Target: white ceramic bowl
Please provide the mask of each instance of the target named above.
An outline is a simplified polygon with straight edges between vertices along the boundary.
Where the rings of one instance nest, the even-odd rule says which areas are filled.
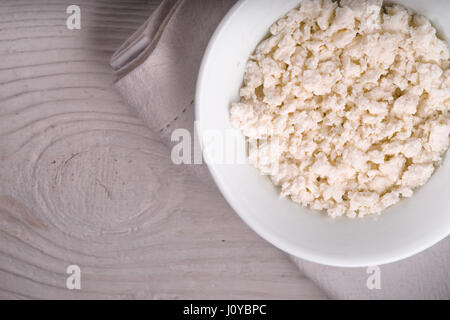
[[[412,197],[384,211],[380,216],[357,219],[340,218],[334,220],[321,213],[304,208],[287,199],[280,199],[278,190],[273,186],[268,177],[262,176],[250,165],[225,165],[209,164],[209,168],[219,188],[230,204],[246,223],[263,238],[284,251],[301,258],[321,264],[350,267],[377,265],[393,262],[413,255],[433,245],[450,234],[450,161],[448,156],[443,164],[427,184]],[[242,83],[245,65],[249,56],[267,33],[272,23],[300,4],[300,0],[242,0],[237,3],[222,21],[212,38],[205,54],[198,78],[196,98],[196,111],[197,129],[201,140],[207,130],[214,129],[224,131],[232,129],[229,120],[230,103],[239,100],[238,92]],[[450,36],[450,20],[448,16],[450,9],[450,1],[444,0],[399,0],[394,1],[428,17],[442,34]],[[209,147],[205,146],[204,155],[208,157]]]

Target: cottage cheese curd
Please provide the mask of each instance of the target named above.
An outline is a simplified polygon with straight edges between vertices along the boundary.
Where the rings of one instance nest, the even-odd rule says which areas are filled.
[[[383,7],[381,0],[342,0],[338,3],[330,0],[304,0],[299,8],[292,10],[270,28],[270,35],[260,43],[247,65],[243,86],[240,91],[241,101],[231,105],[231,123],[249,138],[249,161],[281,188],[281,195],[310,208],[327,211],[329,215],[354,217],[377,213],[396,203],[403,197],[411,197],[415,189],[425,184],[441,161],[449,145],[450,123],[450,57],[448,45],[436,37],[436,31],[427,19],[397,5]]]

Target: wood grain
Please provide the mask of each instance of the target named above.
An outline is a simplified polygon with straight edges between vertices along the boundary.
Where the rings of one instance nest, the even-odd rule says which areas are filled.
[[[114,76],[108,64],[110,55],[148,16],[159,1],[120,0],[78,0],[74,3],[66,0],[1,0],[0,5],[0,299],[105,299],[260,298],[325,298],[324,294],[302,275],[286,255],[271,246],[254,234],[227,205],[217,190],[209,190],[183,169],[171,163],[168,150],[122,101],[112,87]],[[65,27],[66,7],[72,4],[80,5],[82,12],[82,29],[71,31]],[[66,290],[66,267],[72,264],[79,265],[82,273],[81,290]]]

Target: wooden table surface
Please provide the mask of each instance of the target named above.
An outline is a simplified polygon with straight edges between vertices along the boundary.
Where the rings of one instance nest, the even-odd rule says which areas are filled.
[[[114,75],[108,63],[111,54],[148,16],[159,1],[123,0],[0,0],[0,299],[109,298],[181,299],[186,298],[284,298],[288,299],[325,298],[324,294],[310,281],[304,277],[287,256],[261,239],[240,220],[217,191],[206,188],[192,175],[171,163],[168,150],[121,99],[113,88]],[[66,29],[66,8],[72,4],[81,6],[82,30]],[[67,290],[66,285],[66,267],[73,264],[81,267],[81,290]]]

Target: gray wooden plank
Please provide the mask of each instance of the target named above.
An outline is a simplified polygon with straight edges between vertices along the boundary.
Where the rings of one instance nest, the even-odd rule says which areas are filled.
[[[66,8],[73,1],[61,0],[1,0],[0,5],[0,299],[99,298],[116,299],[121,298],[168,299],[191,298],[284,298],[288,299],[325,298],[324,294],[309,280],[304,277],[286,255],[265,242],[250,230],[229,207],[217,190],[208,189],[189,173],[171,163],[168,150],[122,101],[112,86],[114,76],[107,62],[113,50],[143,22],[159,1],[119,0],[77,0],[82,9],[82,31],[70,31],[65,28]],[[82,289],[71,291],[66,288],[66,267],[71,264],[79,265],[82,272]]]

